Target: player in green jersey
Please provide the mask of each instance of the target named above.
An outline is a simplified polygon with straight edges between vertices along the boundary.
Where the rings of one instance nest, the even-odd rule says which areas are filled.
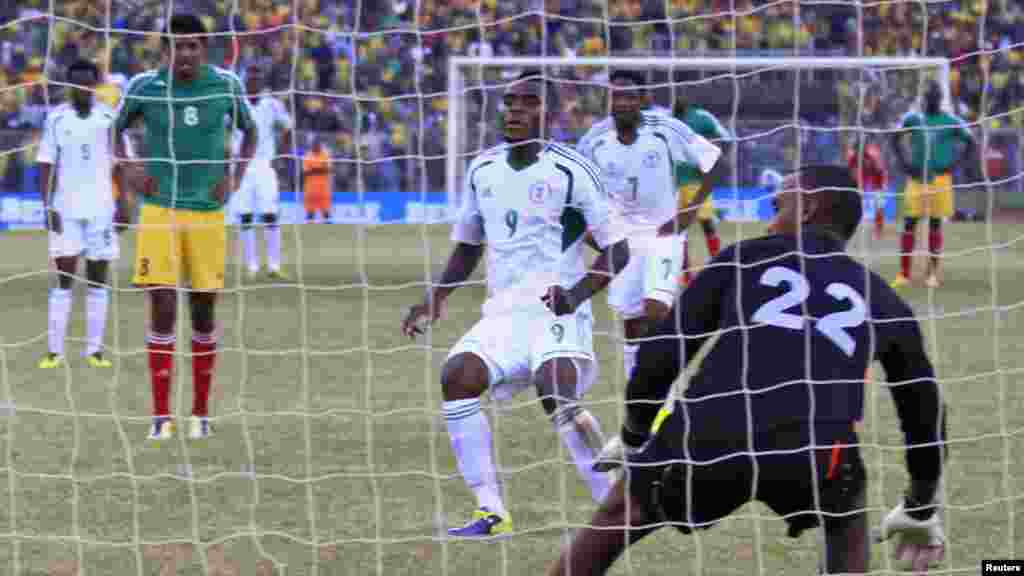
[[[893,146],[898,162],[908,177],[905,189],[904,207],[905,225],[901,241],[901,272],[892,283],[895,289],[906,285],[910,282],[917,221],[921,218],[929,218],[929,247],[930,257],[925,279],[927,286],[934,288],[940,285],[939,265],[943,244],[942,221],[954,214],[953,173],[960,162],[969,157],[977,157],[975,141],[963,120],[954,114],[942,110],[942,90],[938,83],[931,81],[923,99],[923,110],[907,112],[900,127],[908,130],[892,133]],[[908,133],[911,137],[911,160],[907,162],[901,141]],[[961,144],[966,148],[959,150]]]
[[[127,86],[115,120],[119,149],[123,132],[138,121],[144,127],[143,152],[145,174],[137,177],[144,197],[138,224],[134,284],[146,287],[150,298],[151,319],[147,340],[153,395],[153,424],[148,438],[161,441],[173,436],[174,424],[168,407],[175,341],[177,289],[180,280],[188,284],[193,334],[192,338],[194,397],[189,437],[201,440],[209,435],[208,402],[216,352],[215,292],[223,288],[226,253],[226,231],[223,206],[245,172],[256,145],[256,130],[240,79],[231,72],[206,64],[206,30],[200,19],[191,13],[171,16],[163,42],[164,66],[135,76]],[[244,134],[240,164],[233,179],[229,170],[228,129],[241,129]]]
[[[673,115],[701,136],[722,148],[724,158],[728,153],[725,147],[732,139],[730,134],[713,114],[704,109],[691,104],[684,96],[679,96],[674,103]],[[676,176],[680,206],[687,206],[696,195],[701,185],[702,175],[696,167],[681,162],[676,169]],[[697,217],[704,234],[710,259],[718,255],[721,243],[714,222],[713,200],[709,196],[698,210]],[[683,274],[680,281],[685,285],[690,281],[690,274],[688,241],[684,240],[683,257]]]

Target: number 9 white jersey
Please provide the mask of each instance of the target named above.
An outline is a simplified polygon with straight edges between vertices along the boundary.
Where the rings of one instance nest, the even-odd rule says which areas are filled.
[[[675,182],[676,163],[686,163],[695,166],[703,173],[710,171],[721,155],[721,150],[675,118],[658,112],[643,111],[637,138],[631,145],[620,142],[612,117],[607,118],[590,129],[579,142],[577,149],[600,168],[613,205],[632,235],[638,232],[652,233],[675,215],[677,208],[677,192]]]

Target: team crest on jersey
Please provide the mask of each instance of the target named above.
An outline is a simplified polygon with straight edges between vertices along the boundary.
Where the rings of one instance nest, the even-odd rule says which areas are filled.
[[[644,157],[643,162],[644,166],[648,168],[652,168],[656,167],[659,162],[660,158],[660,154],[656,151],[653,150],[646,153]]]
[[[530,186],[529,191],[529,197],[532,202],[539,204],[543,204],[547,199],[550,193],[550,187],[548,183],[543,181],[540,181]]]

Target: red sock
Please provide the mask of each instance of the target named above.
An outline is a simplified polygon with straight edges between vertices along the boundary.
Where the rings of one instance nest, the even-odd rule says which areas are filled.
[[[929,238],[929,251],[934,255],[940,255],[943,249],[944,237],[941,229],[937,230],[934,229],[930,231]]]
[[[170,416],[169,398],[173,369],[175,345],[175,335],[162,335],[150,332],[147,339],[147,346],[151,379],[153,400],[153,416]]]
[[[720,250],[720,239],[717,235],[717,232],[712,234],[706,235],[706,241],[709,254],[710,257],[713,258],[717,256]]]
[[[212,378],[216,356],[216,335],[193,333],[192,350],[193,356],[192,361],[194,390],[193,401],[193,416],[208,416],[208,407]]]
[[[901,243],[901,272],[904,277],[909,279],[911,276],[912,254],[915,246],[915,233],[912,231],[906,231],[902,234]]]

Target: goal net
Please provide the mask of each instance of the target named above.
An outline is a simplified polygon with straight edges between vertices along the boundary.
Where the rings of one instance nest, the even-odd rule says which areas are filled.
[[[761,175],[810,163],[840,163],[877,145],[890,175],[884,190],[864,192],[865,221],[849,252],[889,279],[899,270],[904,178],[889,147],[889,135],[918,103],[929,80],[939,80],[947,108],[963,118],[982,146],[982,180],[955,173],[956,215],[945,227],[944,284],[933,290],[919,283],[928,253],[926,222],[918,231],[913,282],[904,293],[918,314],[950,413],[950,436],[942,496],[948,551],[936,573],[979,573],[982,560],[1016,557],[1023,397],[1018,387],[1022,288],[1019,208],[1024,208],[1020,132],[1020,8],[1011,3],[863,3],[544,0],[223,0],[106,2],[28,0],[0,5],[0,305],[0,574],[543,574],[574,530],[586,524],[596,506],[531,391],[503,403],[486,402],[503,495],[515,523],[511,537],[484,544],[450,539],[445,530],[469,520],[476,503],[457,471],[441,411],[440,367],[449,349],[479,319],[484,269],[449,299],[442,321],[413,343],[400,336],[399,321],[435,277],[451,245],[447,237],[471,158],[501,140],[501,91],[523,68],[539,68],[557,89],[544,120],[550,139],[571,144],[608,113],[608,73],[620,66],[646,74],[652,104],[670,114],[679,101],[708,110],[732,136],[728,181],[713,193],[714,222],[724,245],[762,234],[772,209]],[[160,31],[172,13],[199,13],[208,29],[207,60],[244,77],[256,65],[294,123],[293,135],[278,146],[276,159],[285,279],[245,273],[238,208],[228,204],[229,262],[216,313],[221,333],[212,404],[213,437],[191,442],[183,429],[193,398],[187,287],[181,286],[171,409],[182,421],[173,441],[146,443],[152,405],[145,341],[150,312],[145,293],[131,285],[136,229],[121,236],[121,258],[113,265],[106,346],[112,369],[90,368],[77,354],[84,344],[84,266],[77,270],[66,364],[53,371],[36,368],[47,342],[47,290],[56,282],[47,254],[35,156],[44,116],[68,97],[67,66],[79,56],[99,63],[103,78],[94,95],[115,103],[130,76],[162,64]],[[707,531],[683,537],[669,528],[645,539],[620,559],[613,573],[776,574],[814,573],[821,557],[816,534],[788,539],[781,518],[753,503]],[[870,373],[861,448],[869,474],[868,503],[872,526],[898,501],[907,483],[902,438],[881,370]],[[612,434],[622,425],[622,327],[600,294],[595,300],[595,346],[601,377],[582,402]],[[310,202],[309,159],[317,142],[329,157],[327,208]],[[872,575],[905,571],[883,543],[872,547]],[[690,233],[691,266],[696,273],[707,257],[699,225]],[[256,213],[257,244],[269,225]],[[874,235],[874,213],[883,213],[882,235]]]

